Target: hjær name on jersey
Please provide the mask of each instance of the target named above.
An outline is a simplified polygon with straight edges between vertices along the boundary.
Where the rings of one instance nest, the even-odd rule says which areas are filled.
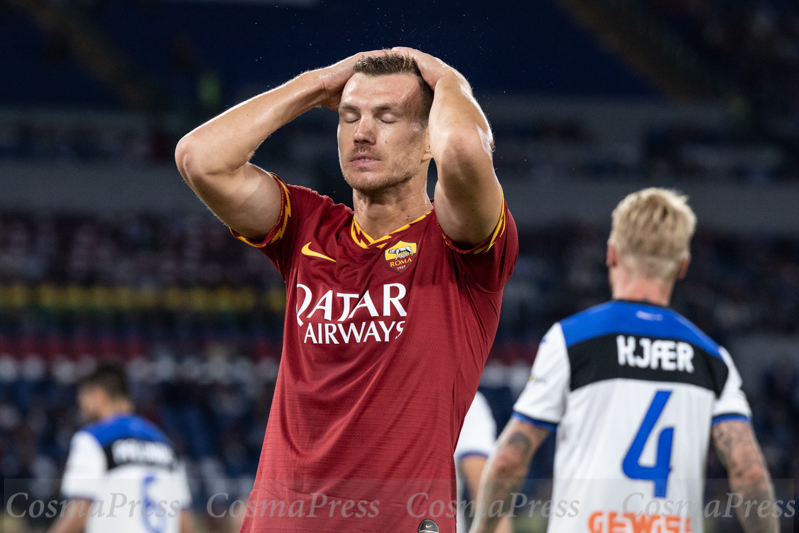
[[[694,350],[690,344],[685,342],[663,339],[653,339],[642,337],[620,335],[616,337],[618,352],[618,365],[642,368],[659,369],[667,371],[681,371],[690,373],[694,372],[693,360]]]
[[[401,283],[384,284],[381,290],[375,291],[375,296],[367,289],[362,296],[356,293],[340,292],[330,289],[319,291],[315,295],[313,289],[303,284],[297,283],[298,294],[303,292],[297,303],[296,318],[299,327],[304,327],[303,342],[314,344],[339,344],[362,343],[371,340],[378,342],[388,342],[397,338],[403,333],[407,312],[402,302],[407,294],[407,288]]]

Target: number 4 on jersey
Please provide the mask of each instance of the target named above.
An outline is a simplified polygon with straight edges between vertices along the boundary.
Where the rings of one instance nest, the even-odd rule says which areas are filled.
[[[640,459],[646,443],[671,394],[671,391],[658,391],[655,396],[633,441],[623,461],[622,468],[625,475],[632,479],[653,481],[655,485],[654,497],[666,498],[668,477],[671,469],[670,464],[674,427],[665,428],[659,433],[656,454],[656,462],[654,466],[644,466],[640,464]]]

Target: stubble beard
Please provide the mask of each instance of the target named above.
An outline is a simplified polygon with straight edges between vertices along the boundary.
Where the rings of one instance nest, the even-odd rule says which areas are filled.
[[[389,196],[394,192],[400,190],[410,181],[415,177],[417,169],[403,168],[398,165],[393,165],[385,175],[376,180],[358,179],[359,171],[351,172],[345,171],[342,163],[341,168],[345,180],[350,187],[362,195],[375,198]]]
[[[381,199],[387,199],[399,193],[419,173],[419,160],[415,158],[417,151],[422,149],[423,137],[416,137],[407,146],[407,150],[400,153],[394,152],[395,157],[391,160],[390,165],[379,179],[360,179],[359,174],[367,174],[354,169],[345,170],[345,155],[341,153],[341,146],[339,143],[339,162],[343,177],[349,186],[356,192],[362,195],[376,200]],[[364,152],[365,156],[372,154],[380,156],[380,151],[374,152],[369,150]]]

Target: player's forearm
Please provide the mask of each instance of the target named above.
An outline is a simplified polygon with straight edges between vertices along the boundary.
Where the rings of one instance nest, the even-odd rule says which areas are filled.
[[[465,78],[453,68],[439,79],[434,88],[434,99],[430,114],[429,125],[431,151],[440,171],[439,179],[451,182],[458,180],[468,180],[474,176],[480,174],[479,170],[484,167],[492,168],[493,136],[485,115],[474,97],[470,86]]]
[[[759,473],[753,472],[747,477],[734,479],[730,477],[730,485],[732,492],[740,495],[743,503],[736,509],[738,517],[746,533],[777,533],[779,529],[778,519],[775,513],[775,497],[769,474],[764,468]]]
[[[190,509],[186,509],[181,512],[180,519],[180,533],[194,533],[195,529],[193,515]]]
[[[715,446],[722,462],[727,467],[731,490],[740,496],[742,503],[736,509],[740,521],[747,533],[776,533],[779,529],[778,521],[775,515],[775,502],[774,491],[765,461],[750,424],[744,421],[732,420],[718,423],[713,426],[712,435]]]
[[[527,468],[519,469],[514,472],[499,471],[489,463],[490,470],[483,481],[477,498],[475,519],[469,533],[493,533],[497,531],[500,524],[509,520],[508,516],[512,512],[515,498],[526,476]]]
[[[487,457],[480,455],[471,455],[462,459],[459,466],[462,476],[465,480],[469,493],[475,497],[478,493],[482,475],[487,463]]]
[[[460,467],[462,474],[465,479],[469,492],[475,500],[475,504],[479,503],[478,498],[480,494],[481,477],[487,464],[487,458],[480,456],[471,456],[464,459],[460,462]],[[495,527],[496,533],[512,533],[511,517],[505,516],[499,521]],[[474,508],[476,513],[478,508]]]
[[[69,515],[61,517],[52,525],[48,531],[48,533],[80,533],[84,531],[87,521],[88,513],[76,513],[73,515]]]
[[[513,519],[509,515],[502,518],[496,528],[494,533],[514,533]]]
[[[272,133],[298,116],[322,103],[325,97],[324,87],[316,71],[303,74],[281,86],[244,102],[200,126],[181,139],[176,151],[176,161],[184,177],[198,176],[230,175],[245,165],[259,145]]]
[[[470,533],[491,533],[495,532],[503,517],[513,512],[516,496],[527,474],[532,457],[550,432],[546,429],[514,419],[512,419],[501,435],[495,449],[490,456],[483,475],[478,493],[475,519]]]
[[[438,220],[446,235],[459,245],[468,248],[487,239],[496,228],[502,212],[502,199],[501,190],[493,169],[491,132],[485,117],[471,94],[471,90],[463,77],[453,71],[440,79],[436,85],[434,102],[429,125],[432,153],[436,163],[438,180],[435,195]]]

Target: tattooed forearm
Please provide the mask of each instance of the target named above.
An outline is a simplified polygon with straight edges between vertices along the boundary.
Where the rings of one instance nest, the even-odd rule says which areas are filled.
[[[530,438],[520,431],[516,431],[509,436],[506,445],[509,449],[513,449],[513,452],[519,455],[524,456],[528,455],[532,445]]]
[[[477,501],[476,514],[471,533],[490,533],[494,532],[502,517],[513,511],[514,501],[528,470],[533,455],[548,434],[548,430],[523,422],[512,420],[499,439],[497,446],[489,459],[483,475]]]
[[[774,514],[774,492],[769,483],[764,486],[756,487],[740,486],[736,488],[732,486],[732,490],[742,496],[744,504],[737,508],[737,515],[744,529],[748,533],[775,533],[779,531],[778,519]],[[764,502],[772,502],[765,511],[761,511],[760,506]]]
[[[743,421],[726,421],[714,425],[712,432],[713,440],[721,461],[727,468],[732,492],[740,495],[744,502],[736,510],[740,521],[746,533],[775,533],[779,531],[778,518],[773,514],[775,500],[773,486],[765,462],[750,425]],[[767,508],[764,512],[759,510]]]
[[[478,524],[478,528],[472,530],[482,533],[494,532],[502,517],[511,512],[515,495],[518,491],[524,479],[524,475],[517,478],[507,479],[488,479],[483,483],[477,503],[476,517],[474,523]]]

